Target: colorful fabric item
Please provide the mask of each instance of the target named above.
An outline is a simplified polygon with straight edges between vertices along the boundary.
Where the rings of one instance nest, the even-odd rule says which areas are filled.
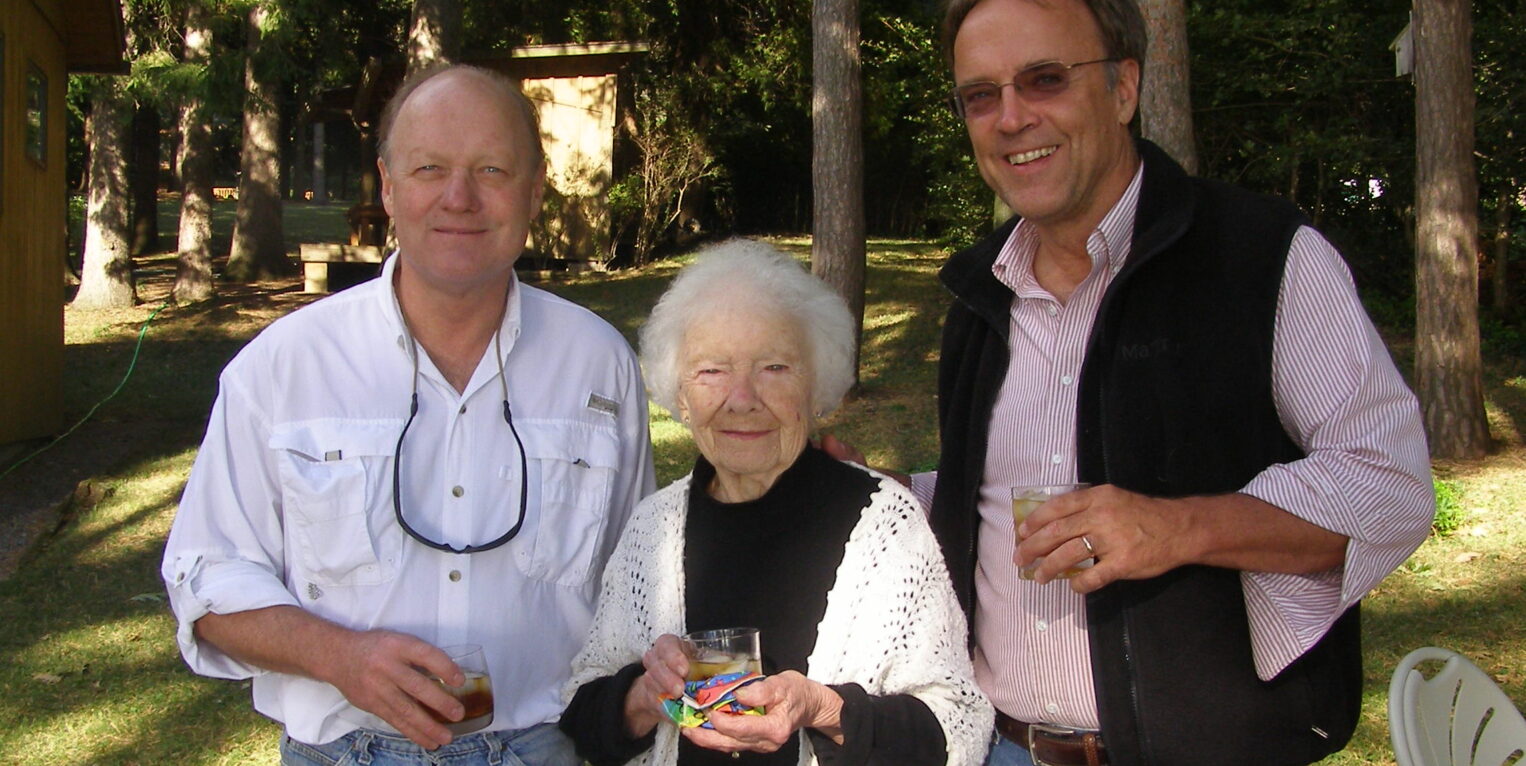
[[[735,690],[765,677],[757,672],[742,672],[717,675],[707,679],[686,682],[683,697],[677,698],[667,695],[662,695],[662,704],[669,717],[682,728],[704,727],[713,728],[708,721],[712,709],[737,714],[762,715],[766,711],[745,706],[735,700]]]

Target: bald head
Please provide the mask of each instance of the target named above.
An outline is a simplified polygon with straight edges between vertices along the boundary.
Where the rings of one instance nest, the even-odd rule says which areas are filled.
[[[434,90],[449,81],[471,80],[471,92],[479,94],[484,98],[499,100],[506,108],[506,112],[520,122],[534,167],[544,163],[544,152],[540,139],[538,119],[534,105],[523,93],[516,81],[497,71],[474,66],[458,64],[441,64],[418,71],[407,79],[388,102],[382,114],[379,129],[378,153],[383,162],[389,162],[390,141],[400,115],[417,94]]]

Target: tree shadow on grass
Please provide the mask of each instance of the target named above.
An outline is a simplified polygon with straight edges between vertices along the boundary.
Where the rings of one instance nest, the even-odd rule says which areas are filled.
[[[174,460],[144,459],[123,469],[118,476],[152,477],[153,486],[112,497],[71,519],[58,534],[36,550],[25,568],[0,587],[0,687],[7,691],[0,703],[0,717],[11,752],[54,751],[63,759],[81,757],[92,763],[210,763],[228,742],[261,738],[267,723],[252,711],[244,684],[195,678],[180,659],[174,642],[175,622],[168,610],[158,572],[164,534],[184,480],[163,476],[176,468]]]
[[[1385,594],[1364,603],[1364,654],[1368,685],[1386,685],[1399,660],[1412,649],[1430,645],[1442,646],[1466,655],[1488,672],[1511,671],[1513,680],[1501,685],[1516,699],[1526,698],[1526,677],[1520,676],[1518,668],[1490,664],[1502,646],[1514,646],[1520,640],[1520,620],[1523,609],[1522,593],[1526,593],[1526,573],[1476,582],[1464,587],[1431,582],[1426,577],[1401,571],[1394,574],[1381,586]]]

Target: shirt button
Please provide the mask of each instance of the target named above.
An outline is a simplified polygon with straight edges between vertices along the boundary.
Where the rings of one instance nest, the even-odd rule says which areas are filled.
[[[449,572],[448,577],[451,582],[459,582],[462,576],[461,572],[458,570],[453,570]]]
[[[1047,304],[1045,307],[1046,312],[1052,317],[1057,315],[1057,308],[1051,304]]]
[[[463,496],[464,492],[464,488],[458,485],[452,488],[451,492],[453,496],[458,498]],[[1055,460],[1058,462],[1058,459]]]
[[[1074,382],[1072,376],[1068,375],[1063,375],[1060,379],[1061,385],[1070,385]]]
[[[1057,465],[1061,463],[1064,457],[1060,454],[1053,454],[1051,457],[1051,463]]]
[[[1035,624],[1036,630],[1042,632],[1047,630],[1049,626],[1046,620],[1038,620]]]
[[[1055,702],[1050,702],[1045,705],[1045,711],[1052,715],[1056,715],[1060,712],[1060,708]]]
[[[466,405],[462,405],[459,409],[459,414],[465,414],[467,410],[467,409]]]

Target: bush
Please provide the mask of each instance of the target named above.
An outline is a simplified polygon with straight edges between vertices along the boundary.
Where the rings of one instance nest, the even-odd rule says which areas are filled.
[[[1438,479],[1433,481],[1436,503],[1436,510],[1432,525],[1432,534],[1438,537],[1447,537],[1454,533],[1461,525],[1463,513],[1459,503],[1459,490],[1456,483]]]

